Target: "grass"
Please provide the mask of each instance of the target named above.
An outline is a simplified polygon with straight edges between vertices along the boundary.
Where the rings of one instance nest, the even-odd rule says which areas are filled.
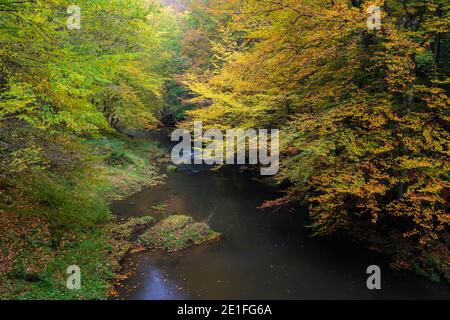
[[[107,165],[106,169],[109,182],[113,186],[113,190],[109,189],[103,191],[113,199],[118,199],[138,191],[143,187],[155,185],[161,183],[165,177],[159,174],[158,163],[160,159],[164,159],[165,153],[154,142],[144,139],[130,139],[123,136],[112,135],[108,137],[87,141],[97,155],[103,159]]]
[[[138,242],[148,249],[154,250],[179,251],[187,248],[193,245],[197,245],[216,240],[220,238],[220,234],[214,231],[205,223],[199,223],[194,221],[191,217],[180,215],[173,215],[160,222],[140,236]]]
[[[111,215],[109,207],[111,201],[133,193],[145,186],[160,183],[163,179],[155,163],[163,154],[155,144],[144,140],[132,140],[116,134],[104,138],[86,141],[80,148],[86,148],[89,152],[81,155],[85,160],[86,164],[71,171],[67,169],[57,173],[53,170],[39,171],[18,181],[2,194],[0,209],[0,299],[106,299],[123,257],[131,248],[130,238],[135,230],[153,224],[153,219],[149,217],[120,222]],[[66,289],[67,268],[73,264],[81,267],[81,290],[70,290]]]
[[[15,294],[12,298],[19,299],[55,299],[59,300],[76,299],[104,299],[108,291],[108,281],[114,279],[114,272],[109,257],[112,252],[112,247],[108,240],[108,237],[100,231],[90,233],[83,239],[78,239],[78,241],[69,243],[67,247],[61,247],[46,267],[44,271],[36,275],[35,280],[31,281],[23,276],[24,269],[20,269],[18,274],[16,270],[8,275],[9,280],[14,280]],[[81,267],[81,275],[82,285],[81,290],[68,290],[65,285],[67,268],[72,265],[77,265]]]
[[[11,250],[9,263],[0,274],[1,281],[0,298],[5,299],[100,299],[105,298],[108,288],[108,283],[114,276],[113,262],[111,258],[113,247],[108,236],[100,224],[95,228],[73,230],[62,237],[59,233],[55,236],[44,219],[39,216],[11,214],[8,218],[8,225],[7,234],[2,234],[1,241],[1,247]],[[65,286],[67,268],[72,265],[79,265],[82,269],[82,281],[83,285],[81,290],[68,290]],[[11,216],[20,217],[14,221]]]

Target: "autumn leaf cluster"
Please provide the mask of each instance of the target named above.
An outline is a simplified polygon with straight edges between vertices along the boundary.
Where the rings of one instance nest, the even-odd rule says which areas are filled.
[[[449,265],[448,236],[450,221],[448,210],[449,180],[449,71],[449,30],[450,24],[449,3],[443,0],[421,1],[295,0],[238,0],[232,1],[208,1],[205,11],[214,17],[215,30],[203,44],[210,45],[209,67],[193,66],[186,76],[186,82],[197,95],[196,101],[210,100],[209,106],[190,112],[191,119],[204,122],[205,126],[225,129],[229,127],[282,129],[282,167],[277,181],[288,186],[285,197],[265,205],[283,205],[291,202],[305,201],[309,204],[314,232],[320,235],[344,232],[381,244],[384,251],[392,249],[399,257],[416,256],[437,248],[444,253],[439,269],[448,276]],[[366,12],[370,5],[379,5],[382,11],[381,30],[369,30],[366,23],[370,15]]]

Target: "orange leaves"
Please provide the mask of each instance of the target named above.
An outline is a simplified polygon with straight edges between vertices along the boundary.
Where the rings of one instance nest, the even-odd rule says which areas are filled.
[[[371,4],[383,6],[383,1],[364,2],[362,8],[349,6],[349,1],[316,1],[288,0],[280,2],[246,0],[227,2],[226,9],[229,19],[225,29],[235,42],[223,41],[215,47],[232,54],[233,59],[225,59],[207,76],[201,72],[202,86],[191,86],[197,93],[212,100],[211,106],[193,111],[192,116],[220,126],[280,126],[282,133],[282,169],[277,180],[290,184],[287,196],[270,204],[275,205],[301,199],[310,202],[314,229],[319,235],[366,227],[376,239],[387,234],[398,242],[399,247],[406,243],[419,246],[441,237],[450,227],[449,218],[445,211],[448,205],[448,177],[450,149],[449,116],[448,75],[438,74],[439,62],[432,47],[448,18],[439,15],[440,2],[407,4],[406,12],[402,2],[395,1],[382,9],[382,30],[367,30],[366,8]]]

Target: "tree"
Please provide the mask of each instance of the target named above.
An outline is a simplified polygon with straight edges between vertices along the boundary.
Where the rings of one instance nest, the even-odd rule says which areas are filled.
[[[204,121],[205,127],[226,128],[235,127],[282,128],[282,169],[277,180],[289,185],[285,197],[266,205],[278,205],[301,200],[308,200],[315,233],[321,235],[345,231],[382,245],[384,250],[394,252],[399,260],[408,260],[407,267],[415,259],[424,265],[424,256],[442,254],[436,268],[448,278],[448,250],[443,242],[449,231],[448,201],[449,111],[447,54],[441,53],[448,47],[449,7],[444,1],[399,1],[379,2],[357,1],[247,0],[243,1],[215,1],[215,10],[220,14],[228,13],[231,22],[222,24],[224,32],[214,45],[220,63],[206,76],[193,69],[187,77],[190,88],[199,95],[196,101],[211,99],[212,104],[189,113],[192,120]],[[382,6],[382,30],[368,30],[366,23],[368,18],[367,9],[372,4]]]

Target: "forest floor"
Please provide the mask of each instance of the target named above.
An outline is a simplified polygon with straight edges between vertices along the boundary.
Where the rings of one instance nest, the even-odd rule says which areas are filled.
[[[125,221],[121,220],[110,213],[109,208],[113,200],[118,200],[139,191],[143,187],[160,184],[164,181],[164,176],[160,174],[159,163],[164,161],[164,152],[153,142],[142,139],[130,139],[121,135],[113,134],[101,139],[87,141],[96,156],[102,157],[101,166],[95,169],[101,177],[98,185],[94,185],[95,195],[90,198],[84,195],[84,187],[69,192],[63,188],[60,193],[67,193],[68,197],[80,197],[85,203],[87,198],[97,205],[91,208],[103,207],[99,204],[105,204],[106,216],[83,228],[71,227],[64,224],[56,224],[43,212],[50,211],[48,203],[42,201],[38,206],[30,204],[28,210],[12,205],[14,209],[0,208],[0,295],[0,299],[106,299],[110,294],[112,285],[117,279],[121,261],[132,249],[131,236],[137,229],[150,225],[154,220],[150,217],[138,218]],[[81,290],[68,290],[66,284],[68,278],[67,269],[71,265],[81,266]],[[66,208],[70,200],[61,196],[62,207],[58,207],[58,215],[63,212],[76,212],[78,203],[74,199],[72,207]],[[17,197],[13,203],[27,203],[19,202]],[[54,199],[49,202],[54,206]]]

